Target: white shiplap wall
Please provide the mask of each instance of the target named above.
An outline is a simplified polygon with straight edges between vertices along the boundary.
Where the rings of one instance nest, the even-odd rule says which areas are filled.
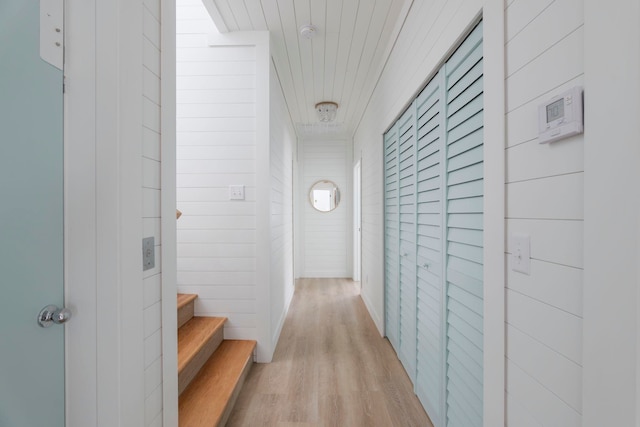
[[[241,338],[254,337],[256,325],[255,290],[256,274],[255,107],[255,48],[251,46],[242,47],[228,46],[209,48],[207,34],[216,30],[211,23],[205,32],[202,20],[209,17],[201,2],[181,0],[177,4],[177,194],[178,209],[183,213],[178,222],[178,292],[199,294],[195,309],[196,315],[225,316],[229,318],[225,328],[226,338]],[[229,185],[245,185],[245,200],[229,200]],[[195,21],[193,27],[186,22]]]
[[[506,151],[506,221],[507,237],[515,232],[529,234],[531,238],[531,275],[513,272],[507,263],[506,362],[506,404],[507,424],[511,426],[546,425],[580,426],[582,421],[582,297],[583,257],[583,135],[543,146],[537,142],[537,108],[539,104],[573,86],[583,84],[583,0],[517,0],[505,3],[506,35],[507,146]]]
[[[301,186],[299,197],[299,203],[301,251],[299,259],[299,267],[300,277],[352,277],[351,251],[352,241],[352,193],[351,188],[352,174],[352,152],[350,140],[327,140],[313,139],[302,141],[300,148],[301,165],[299,170]],[[334,211],[324,213],[316,210],[309,204],[309,191],[312,185],[319,180],[330,180],[337,184],[340,191],[340,203]]]
[[[195,308],[196,316],[226,316],[225,338],[258,340],[257,361],[270,362],[293,291],[292,171],[295,142],[292,124],[286,110],[280,84],[270,63],[268,34],[264,32],[228,34],[217,34],[202,2],[190,0],[179,0],[177,10],[177,207],[183,214],[177,225],[178,292],[199,294]],[[244,185],[245,200],[229,200],[229,185]]]
[[[161,289],[162,284],[161,235],[161,182],[160,178],[161,162],[161,118],[161,59],[161,11],[160,2],[156,0],[143,0],[143,58],[142,81],[143,85],[142,100],[143,113],[142,134],[142,161],[143,233],[142,238],[154,236],[155,240],[155,268],[143,272],[144,300],[144,360],[145,426],[161,426],[163,421],[162,352],[162,312]]]
[[[270,218],[271,242],[270,292],[271,310],[271,333],[272,345],[275,349],[294,289],[293,251],[293,164],[295,157],[296,137],[275,68],[271,64],[270,83],[270,142],[271,182],[271,214]]]

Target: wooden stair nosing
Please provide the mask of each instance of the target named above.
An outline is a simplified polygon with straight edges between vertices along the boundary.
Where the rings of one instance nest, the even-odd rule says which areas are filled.
[[[198,295],[196,294],[184,294],[178,293],[177,296],[177,308],[178,310],[184,306],[197,299]]]
[[[179,399],[179,411],[180,425],[193,427],[206,426],[222,426],[228,418],[244,381],[252,365],[256,341],[242,340],[225,340],[202,368],[199,374],[186,389]]]

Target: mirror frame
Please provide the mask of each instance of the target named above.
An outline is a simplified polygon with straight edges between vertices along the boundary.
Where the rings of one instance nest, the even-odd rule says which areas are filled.
[[[324,179],[314,182],[311,186],[309,190],[309,202],[312,207],[317,211],[323,213],[328,213],[334,211],[339,206],[341,199],[341,193],[339,188],[337,184],[333,181]],[[319,184],[328,184],[332,185],[335,193],[335,206],[328,210],[322,210],[315,206],[314,201],[313,194],[314,188]]]

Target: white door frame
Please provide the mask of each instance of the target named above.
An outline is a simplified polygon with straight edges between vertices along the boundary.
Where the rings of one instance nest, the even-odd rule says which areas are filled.
[[[354,164],[353,177],[353,196],[354,194],[353,206],[353,280],[361,283],[361,261],[362,257],[361,252],[362,247],[361,246],[361,161],[359,160]]]

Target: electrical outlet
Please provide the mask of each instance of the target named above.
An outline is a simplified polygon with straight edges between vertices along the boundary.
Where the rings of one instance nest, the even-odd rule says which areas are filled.
[[[143,271],[145,271],[154,268],[155,264],[155,254],[154,241],[154,237],[148,237],[142,239],[143,264]]]
[[[511,267],[513,271],[515,271],[530,275],[530,236],[522,233],[513,233],[511,239],[512,239],[511,250]]]
[[[232,200],[244,200],[245,198],[244,185],[230,185],[229,188],[229,199]]]

